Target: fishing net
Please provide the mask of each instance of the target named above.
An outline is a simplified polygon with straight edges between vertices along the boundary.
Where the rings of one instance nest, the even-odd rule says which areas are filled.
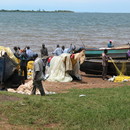
[[[122,63],[122,67],[120,71],[119,69],[112,58],[111,57],[111,61],[115,67],[117,72],[118,76],[115,76],[114,78],[114,82],[121,82],[126,81],[130,81],[130,76],[128,76],[124,75],[124,73],[126,69],[126,62]]]

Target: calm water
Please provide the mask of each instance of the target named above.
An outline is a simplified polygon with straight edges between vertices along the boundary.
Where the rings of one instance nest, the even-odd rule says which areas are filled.
[[[83,46],[83,44],[87,46],[96,47],[106,47],[107,43],[109,40],[113,40],[113,43],[117,46],[127,44],[130,40],[130,14],[128,13],[117,14],[111,13],[113,14],[107,13],[39,13],[35,12],[31,13],[23,12],[0,12],[0,45],[8,46],[12,49],[14,45],[22,47],[20,48],[22,48],[29,44],[33,51],[38,52],[41,47],[41,43],[45,43],[48,48],[50,52],[55,49],[55,48],[57,44],[64,45],[67,47],[72,43],[76,45],[77,46]]]

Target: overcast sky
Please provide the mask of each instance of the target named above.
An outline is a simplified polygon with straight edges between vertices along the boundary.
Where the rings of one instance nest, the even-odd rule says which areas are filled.
[[[0,9],[6,9],[11,10],[9,9],[30,10],[36,10],[40,9],[43,10],[43,9],[47,11],[62,10],[69,10],[77,12],[113,12],[130,13],[130,0],[0,0]]]

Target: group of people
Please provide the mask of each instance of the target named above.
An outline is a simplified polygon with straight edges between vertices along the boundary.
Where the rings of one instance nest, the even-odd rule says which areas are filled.
[[[36,88],[38,88],[42,96],[46,94],[45,93],[42,83],[42,80],[45,80],[45,69],[48,57],[48,50],[45,45],[46,44],[42,44],[42,48],[40,49],[41,57],[38,57],[38,54],[32,51],[29,46],[25,47],[22,51],[20,48],[15,46],[14,49],[14,54],[20,61],[20,70],[21,75],[22,75],[24,71],[24,78],[26,81],[27,77],[27,65],[28,61],[32,60],[34,61],[33,78],[33,85],[32,94],[35,94],[36,92]],[[60,47],[60,45],[57,45],[55,50],[51,53],[55,56],[58,56],[62,54],[63,53],[68,53],[72,54],[76,49],[76,46],[75,46],[71,44],[70,45],[68,48],[63,47],[65,46]],[[107,76],[108,59],[110,58],[107,54],[107,50],[104,50],[104,53],[102,55],[102,64],[103,68],[102,75],[103,80],[106,80]],[[112,42],[110,40],[109,47],[113,47]]]
[[[34,55],[37,53],[35,53],[31,50],[29,46],[25,47],[24,49],[20,49],[20,47],[16,47],[16,46],[12,49],[14,49],[14,55],[17,56],[15,57],[19,59],[20,63],[20,75],[23,75],[24,73],[24,78],[26,81],[27,77],[27,62],[31,60],[34,60]]]
[[[34,61],[33,79],[33,85],[32,94],[35,94],[36,92],[36,88],[38,88],[42,96],[45,95],[45,92],[41,82],[44,78],[45,66],[44,60],[43,62],[42,58],[39,58],[37,53],[33,52],[30,48],[30,46],[26,46],[24,49],[19,49],[21,48],[16,46],[12,49],[14,49],[14,53],[15,57],[19,59],[20,71],[20,75],[24,77],[24,80],[28,79],[27,78],[27,65],[28,61],[32,61],[30,60]],[[44,44],[42,44],[42,47],[40,51],[41,53],[41,57],[48,56],[48,51]]]
[[[14,50],[14,54],[20,61],[20,75],[22,76],[24,72],[24,78],[26,81],[27,77],[27,65],[28,61],[32,60],[34,61],[33,78],[33,85],[32,94],[35,94],[36,92],[36,88],[38,88],[42,96],[46,95],[45,94],[45,92],[42,84],[42,80],[45,80],[45,69],[47,61],[48,57],[49,58],[48,54],[48,50],[45,46],[45,44],[42,44],[42,48],[40,49],[41,57],[38,56],[38,54],[32,51],[29,46],[25,47],[22,51],[20,48],[21,47],[16,47],[15,45]],[[65,49],[65,47],[64,46],[60,47],[58,44],[56,48],[52,53],[53,55],[58,56],[62,54],[63,53],[70,53],[72,54],[76,47],[71,44],[70,43],[70,47]]]
[[[60,47],[58,44],[56,48],[52,53],[53,54],[55,54],[53,55],[58,56],[62,54],[63,53],[68,53],[72,54],[76,48],[76,46],[71,44],[70,43],[70,47],[69,48],[65,48],[65,46]]]
[[[41,95],[45,95],[45,93],[44,89],[42,85],[42,80],[46,79],[45,78],[45,69],[47,61],[48,57],[49,58],[48,54],[48,50],[45,46],[45,44],[42,44],[42,48],[40,49],[41,57],[40,59],[38,56],[38,54],[34,53],[30,48],[29,46],[28,46],[22,50],[21,51],[19,47],[14,47],[14,54],[19,60],[20,58],[20,63],[21,75],[24,70],[24,76],[26,80],[27,78],[27,70],[26,65],[27,67],[27,62],[31,60],[34,60],[34,64],[33,79],[33,85],[32,94],[35,94],[36,92],[36,88],[38,88],[41,94]],[[103,66],[102,75],[102,79],[104,80],[108,79],[107,76],[108,60],[112,58],[107,55],[107,50],[106,48],[102,54],[102,68]],[[63,53],[68,53],[72,54],[76,48],[76,47],[71,44],[69,48],[65,48],[64,46],[60,47],[61,46],[57,45],[55,50],[52,53],[53,55],[58,56],[62,54]],[[109,49],[110,48],[115,47],[112,45],[112,41],[110,40],[108,44]]]

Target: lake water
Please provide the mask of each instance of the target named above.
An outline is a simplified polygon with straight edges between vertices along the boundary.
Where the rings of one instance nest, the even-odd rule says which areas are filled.
[[[54,50],[57,44],[64,45],[68,47],[71,43],[77,46],[77,47],[85,45],[87,47],[106,47],[109,40],[112,40],[115,46],[124,45],[130,42],[130,13],[75,13],[53,13],[31,12],[0,12],[0,45],[10,47],[12,50],[13,46],[19,46],[23,48],[28,45],[32,48],[31,49],[38,53],[41,47],[42,43],[45,43],[50,52]]]

